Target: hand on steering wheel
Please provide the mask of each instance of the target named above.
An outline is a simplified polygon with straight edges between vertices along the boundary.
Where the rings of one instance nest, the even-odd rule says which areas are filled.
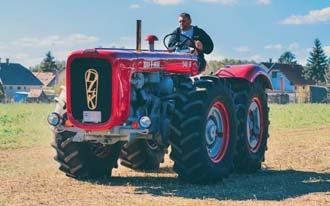
[[[164,45],[168,51],[175,51],[176,49],[180,49],[184,46],[186,46],[192,48],[193,48],[193,52],[190,53],[195,53],[196,50],[198,53],[199,49],[197,47],[196,49],[195,41],[191,38],[185,35],[181,34],[180,33],[180,38],[179,42],[177,42],[173,45],[169,45],[170,42],[167,42],[167,41],[172,39],[173,37],[176,38],[177,33],[170,33],[172,34],[168,34],[164,37],[163,42]],[[181,37],[183,37],[183,40],[181,40]]]

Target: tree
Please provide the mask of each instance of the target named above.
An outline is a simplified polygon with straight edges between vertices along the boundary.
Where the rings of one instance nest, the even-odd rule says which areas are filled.
[[[314,40],[314,47],[312,52],[310,52],[310,56],[307,61],[308,61],[307,65],[304,68],[303,73],[305,78],[308,79],[313,80],[320,83],[325,82],[325,75],[328,65],[328,60],[326,55],[322,47],[321,43],[319,39]]]
[[[46,54],[46,57],[43,59],[41,63],[33,67],[30,67],[30,70],[34,72],[53,72],[60,71],[64,69],[65,69],[65,61],[59,61],[55,60],[55,58],[51,53],[49,50]]]
[[[55,61],[55,63],[59,71],[60,71],[65,69],[66,63],[65,61]]]
[[[46,56],[41,63],[40,66],[41,71],[46,72],[54,72],[58,70],[55,60],[54,60],[55,58],[51,53],[49,50],[46,54]]]
[[[327,70],[326,71],[325,76],[325,80],[326,84],[330,86],[330,57],[329,57]]]
[[[278,60],[279,63],[288,64],[297,64],[296,58],[294,54],[291,52],[289,51],[287,51],[283,53]]]
[[[328,68],[325,75],[325,80],[328,85],[330,85],[330,67],[328,67]]]

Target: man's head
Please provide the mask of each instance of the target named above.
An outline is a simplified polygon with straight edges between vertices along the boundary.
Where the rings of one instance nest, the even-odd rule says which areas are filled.
[[[179,15],[179,19],[178,19],[179,21],[180,29],[186,31],[184,30],[188,30],[191,26],[192,21],[190,15],[187,13],[182,13]]]

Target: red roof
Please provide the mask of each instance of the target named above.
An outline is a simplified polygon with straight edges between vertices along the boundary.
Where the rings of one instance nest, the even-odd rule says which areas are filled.
[[[51,81],[55,78],[55,74],[54,74],[51,72],[33,72],[33,74],[45,85],[43,86],[48,86]]]
[[[43,90],[41,89],[31,89],[28,95],[29,98],[37,98],[41,96],[43,92]]]

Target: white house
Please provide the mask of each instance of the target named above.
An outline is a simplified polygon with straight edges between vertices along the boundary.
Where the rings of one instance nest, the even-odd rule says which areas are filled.
[[[17,98],[17,94],[26,92],[29,93],[31,89],[42,89],[43,84],[42,83],[39,79],[34,76],[30,70],[20,64],[16,63],[10,63],[8,58],[5,63],[0,63],[0,78],[2,82],[5,95],[5,99],[8,101],[15,99],[15,95]]]

